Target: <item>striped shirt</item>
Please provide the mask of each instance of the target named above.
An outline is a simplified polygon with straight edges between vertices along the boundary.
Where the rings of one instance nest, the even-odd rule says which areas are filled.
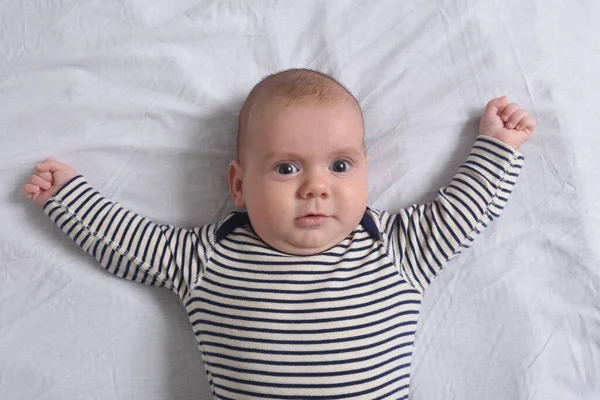
[[[360,225],[335,247],[316,255],[301,256],[282,253],[264,243],[254,232],[246,214],[234,212],[221,222],[187,230],[153,223],[104,198],[80,176],[75,177],[44,205],[44,210],[62,230],[110,272],[119,277],[150,285],[166,287],[178,296],[189,315],[214,399],[408,399],[410,369],[420,304],[424,291],[446,263],[470,245],[474,239],[503,209],[523,164],[523,156],[499,141],[479,136],[467,160],[449,185],[441,190],[432,203],[412,206],[395,214],[367,208]]]

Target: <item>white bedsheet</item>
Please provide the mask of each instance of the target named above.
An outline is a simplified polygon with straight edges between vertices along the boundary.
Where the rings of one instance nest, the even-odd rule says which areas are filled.
[[[477,133],[479,115],[488,99],[505,93],[539,120],[536,135],[522,147],[527,165],[503,216],[438,277],[424,298],[415,350],[411,386],[411,399],[600,399],[600,161],[600,7],[597,1],[292,1],[3,0],[0,9],[0,400],[102,399],[210,399],[210,391],[185,311],[170,292],[120,280],[106,273],[52,224],[39,208],[22,197],[21,188],[36,162],[51,155],[77,168],[102,194],[155,221],[189,228],[216,220],[232,209],[226,185],[227,164],[234,155],[236,115],[248,90],[264,75],[291,67],[313,67],[334,75],[353,91],[364,108],[370,164],[370,204],[393,211],[412,203],[430,201],[464,159]]]

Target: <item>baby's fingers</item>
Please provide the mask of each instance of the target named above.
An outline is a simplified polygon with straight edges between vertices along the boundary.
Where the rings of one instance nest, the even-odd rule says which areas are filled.
[[[527,110],[521,109],[519,109],[512,114],[509,119],[505,124],[508,129],[512,129],[516,127],[528,114]]]
[[[52,185],[50,181],[43,178],[37,174],[33,174],[29,179],[29,183],[38,187],[44,190],[49,190],[52,186]],[[50,179],[52,179],[51,175],[50,174]]]
[[[30,185],[29,183],[24,185],[24,187],[23,191],[26,197],[35,202],[39,196],[41,192],[41,190],[39,186],[31,184]]]
[[[501,112],[506,106],[508,102],[508,100],[506,96],[500,96],[502,97],[495,98],[489,101],[486,106],[485,113],[486,114],[493,117],[494,116],[500,115],[499,112]]]
[[[32,195],[40,191],[40,187],[36,185],[28,183],[24,185],[24,189],[23,191],[25,195],[31,198]]]
[[[34,174],[50,182],[54,181],[53,180],[53,174],[50,172],[37,172]]]
[[[36,164],[36,169],[40,172],[48,172],[50,173],[55,172],[62,169],[68,168],[69,167],[65,164],[64,164],[53,158],[49,158],[41,162]]]
[[[535,129],[536,125],[536,121],[533,117],[529,116],[527,116],[521,120],[516,126],[515,129],[520,130],[522,130],[529,134],[533,133]]]
[[[501,110],[500,118],[506,123],[516,111],[520,108],[518,104],[516,103],[511,103],[505,106],[503,110]]]

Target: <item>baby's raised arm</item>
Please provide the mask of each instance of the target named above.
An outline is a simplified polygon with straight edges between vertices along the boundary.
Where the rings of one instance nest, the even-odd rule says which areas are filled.
[[[125,209],[119,204],[108,200],[95,190],[71,167],[54,159],[48,159],[36,165],[36,172],[30,178],[24,188],[25,195],[33,201],[42,206],[50,218],[72,239],[85,251],[92,255],[106,270],[122,278],[150,285],[167,287],[184,301],[196,281],[202,274],[204,263],[210,253],[215,226],[211,225],[191,230],[180,229],[167,225],[156,224]]]
[[[421,205],[414,205],[394,215],[382,213],[381,218],[391,244],[392,258],[405,278],[419,290],[423,291],[446,263],[464,249],[469,247],[477,235],[493,220],[499,216],[508,200],[521,169],[524,158],[516,149],[529,138],[535,129],[536,121],[515,103],[509,104],[505,96],[489,101],[480,122],[480,135],[476,140],[470,155],[448,186],[441,189],[432,203]]]

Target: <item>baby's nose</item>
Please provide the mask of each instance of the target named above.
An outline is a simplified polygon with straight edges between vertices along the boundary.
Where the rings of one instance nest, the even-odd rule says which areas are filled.
[[[312,176],[307,179],[300,188],[299,193],[300,197],[305,199],[318,197],[323,199],[327,199],[330,195],[329,188],[325,180],[317,176]]]

